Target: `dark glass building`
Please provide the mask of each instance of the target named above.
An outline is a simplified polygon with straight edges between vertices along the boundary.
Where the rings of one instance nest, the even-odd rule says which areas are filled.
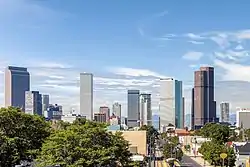
[[[193,117],[192,116],[194,128],[198,128],[203,126],[204,125],[209,122],[218,122],[218,118],[216,118],[216,103],[214,99],[214,68],[212,67],[201,67],[199,71],[195,71],[194,82],[194,90],[193,95],[194,93],[193,100],[193,109],[192,113]]]
[[[12,106],[22,108],[24,112],[25,110],[25,92],[30,90],[30,75],[26,68],[20,67],[8,66],[5,71],[5,107]]]

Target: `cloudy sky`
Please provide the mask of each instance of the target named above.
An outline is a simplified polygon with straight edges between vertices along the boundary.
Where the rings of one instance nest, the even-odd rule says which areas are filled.
[[[231,112],[235,111],[235,107],[250,107],[250,97],[248,93],[250,89],[250,63],[249,59],[250,39],[250,24],[248,16],[250,15],[250,1],[244,0],[239,3],[235,1],[220,1],[216,0],[204,1],[197,0],[187,1],[180,0],[170,1],[162,0],[154,1],[136,0],[138,1],[114,0],[99,1],[95,0],[77,0],[73,1],[65,0],[0,0],[0,65],[1,69],[0,84],[0,104],[4,103],[3,69],[9,65],[23,66],[27,67],[31,74],[31,90],[38,90],[42,93],[50,94],[52,103],[58,103],[64,106],[65,111],[69,111],[72,107],[78,110],[79,104],[79,72],[92,72],[94,76],[94,105],[96,110],[100,105],[111,105],[115,100],[123,104],[123,115],[126,115],[126,95],[127,89],[138,89],[144,92],[152,93],[154,113],[158,108],[159,77],[174,77],[184,82],[183,90],[186,100],[186,113],[190,113],[190,90],[193,85],[193,72],[201,66],[210,65],[215,67],[216,77],[216,102],[227,101],[231,103]]]

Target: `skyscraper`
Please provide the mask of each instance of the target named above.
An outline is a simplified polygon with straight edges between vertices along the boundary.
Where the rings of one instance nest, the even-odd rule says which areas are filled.
[[[147,125],[152,125],[152,117],[151,102],[151,94],[140,94],[140,126]]]
[[[199,71],[195,71],[195,75],[194,80],[195,81],[194,86],[194,126],[197,128],[201,127],[207,123],[208,122],[215,122],[219,120],[216,117],[216,103],[214,100],[214,68],[212,67],[201,67]]]
[[[19,67],[8,66],[5,71],[5,107],[11,106],[18,107],[22,108],[24,112],[25,102],[25,91],[29,91],[30,89],[30,75],[28,71],[27,72],[27,68]]]
[[[106,116],[106,122],[109,122],[110,116],[110,111],[109,107],[105,106],[101,106],[99,109],[99,113],[107,115]]]
[[[183,102],[182,95],[182,82],[171,78],[160,79],[160,110],[159,108],[160,124],[162,126],[167,126],[168,124],[172,124],[179,128],[182,126],[183,118],[183,109],[182,100]]]
[[[228,122],[229,123],[230,122],[229,117],[229,103],[225,102],[222,102],[220,105],[221,116],[221,120],[219,121],[224,122]]]
[[[117,102],[113,104],[112,109],[112,113],[116,116],[118,116],[121,120],[121,104],[120,104]]]
[[[46,110],[47,112],[47,110],[49,106],[49,95],[47,95],[43,94],[42,97],[42,108],[43,114]]]
[[[40,91],[26,91],[25,94],[25,113],[33,115],[36,114],[41,116],[43,115],[42,106],[42,97],[40,93],[38,92]]]
[[[80,114],[81,116],[85,116],[87,120],[93,120],[93,74],[89,73],[81,73],[80,76]]]
[[[182,97],[182,106],[181,117],[182,119],[180,121],[180,128],[184,128],[185,126],[185,99],[186,98]]]
[[[195,127],[194,122],[194,88],[192,88],[191,99],[191,129],[194,129],[194,125]]]
[[[138,90],[128,90],[127,100],[128,100],[127,104],[128,116],[127,123],[128,127],[137,127],[139,126],[140,118],[139,112],[140,108],[140,101],[139,97],[140,95],[140,91]]]

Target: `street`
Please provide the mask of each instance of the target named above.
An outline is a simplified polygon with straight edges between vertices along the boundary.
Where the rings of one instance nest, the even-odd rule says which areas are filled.
[[[192,167],[202,167],[202,166],[190,158],[189,156],[185,155],[184,155],[182,159],[182,165],[180,166],[186,167],[184,166],[189,167],[189,166]]]

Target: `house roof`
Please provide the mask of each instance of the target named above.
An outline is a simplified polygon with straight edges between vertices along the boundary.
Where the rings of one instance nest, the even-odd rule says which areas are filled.
[[[237,147],[236,148],[239,152],[240,155],[250,155],[250,143],[246,143],[245,145]]]

